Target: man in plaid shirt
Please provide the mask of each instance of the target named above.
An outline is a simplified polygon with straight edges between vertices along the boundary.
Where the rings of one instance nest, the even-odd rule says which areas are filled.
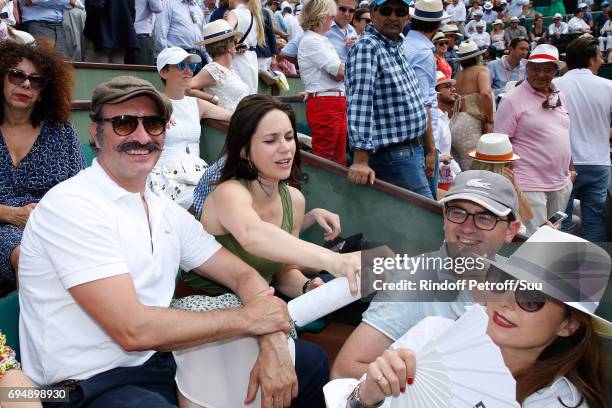
[[[405,58],[402,46],[403,39],[400,35],[408,17],[408,0],[375,0],[371,15],[374,26],[369,26],[350,50],[347,58],[345,83],[348,109],[348,131],[350,148],[355,155],[348,176],[350,181],[358,184],[373,183],[376,177],[429,198],[433,198],[429,187],[425,169],[425,161],[428,171],[433,174],[435,155],[435,147],[431,132],[427,132],[428,118],[423,97],[418,85],[415,73]]]

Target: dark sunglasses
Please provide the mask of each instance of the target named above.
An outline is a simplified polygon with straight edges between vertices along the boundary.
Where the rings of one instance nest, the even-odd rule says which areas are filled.
[[[183,72],[188,67],[193,72],[195,72],[199,67],[199,63],[186,63],[183,61],[182,61],[177,64],[176,65],[179,71]]]
[[[530,313],[537,312],[543,308],[547,301],[552,301],[554,298],[535,290],[528,290],[518,289],[514,292],[516,304],[523,310]],[[515,281],[516,279],[507,274],[495,266],[490,266],[486,275],[486,281],[492,283],[499,283],[499,288],[503,287],[503,283],[509,281]],[[503,289],[491,289],[490,291],[497,294],[505,293],[507,291]]]
[[[448,42],[446,41],[438,41],[436,44],[441,46],[448,45]]]
[[[400,18],[405,17],[408,15],[408,10],[407,8],[399,7],[395,8],[388,6],[385,6],[378,8],[378,12],[383,16],[385,17],[389,17],[394,12],[396,16]]]
[[[463,224],[471,216],[476,227],[482,230],[487,231],[493,230],[496,226],[498,222],[509,222],[511,221],[501,219],[492,213],[491,212],[475,213],[469,213],[464,209],[459,207],[447,205],[445,208],[445,215],[448,221],[458,224]]]
[[[353,8],[349,8],[341,6],[339,6],[338,9],[341,13],[347,13],[353,14],[356,10]]]
[[[46,80],[41,76],[37,74],[33,74],[29,75],[23,71],[19,69],[7,69],[7,73],[8,79],[10,83],[16,86],[21,86],[28,79],[31,88],[36,91],[40,90],[45,86]]]
[[[160,116],[144,116],[122,115],[109,118],[99,118],[98,121],[103,122],[110,122],[116,134],[120,136],[126,136],[132,134],[137,129],[139,121],[141,121],[146,132],[152,136],[157,136],[162,134],[165,130],[167,122],[167,118]]]
[[[358,20],[360,21],[364,21],[365,19],[366,23],[367,24],[371,24],[372,22],[373,21],[369,18],[362,18],[360,19]]]

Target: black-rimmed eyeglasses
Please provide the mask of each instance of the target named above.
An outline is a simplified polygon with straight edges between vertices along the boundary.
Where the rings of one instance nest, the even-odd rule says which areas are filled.
[[[458,224],[463,224],[471,216],[476,227],[482,230],[487,231],[493,230],[496,226],[498,222],[509,222],[511,221],[502,219],[490,212],[475,213],[471,213],[460,207],[447,205],[445,208],[445,215],[448,221]]]

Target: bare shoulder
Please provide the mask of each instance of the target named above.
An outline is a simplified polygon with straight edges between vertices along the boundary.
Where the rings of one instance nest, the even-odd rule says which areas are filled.
[[[296,188],[288,185],[288,189],[290,194],[293,205],[295,208],[297,204],[298,205],[305,207],[305,198],[302,192]]]
[[[228,180],[223,182],[216,187],[211,194],[215,201],[219,200],[226,200],[237,201],[248,200],[249,202],[252,200],[252,196],[247,188],[237,180]]]

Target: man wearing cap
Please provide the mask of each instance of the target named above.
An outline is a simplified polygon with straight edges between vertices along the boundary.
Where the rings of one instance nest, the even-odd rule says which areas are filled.
[[[411,10],[411,28],[407,35],[403,44],[406,59],[414,71],[429,115],[426,139],[433,139],[430,141],[425,144],[432,143],[438,148],[437,115],[436,70],[436,62],[434,54],[435,47],[431,41],[432,37],[438,32],[442,20],[446,18],[441,0],[419,0],[415,5],[414,11]],[[438,153],[436,149],[434,170],[433,175],[428,176],[432,197],[435,198],[437,193],[438,165]]]
[[[452,158],[451,154],[452,136],[450,128],[450,119],[453,115],[454,106],[459,96],[455,88],[456,80],[446,77],[441,71],[437,71],[437,83],[436,87],[438,106],[438,122],[439,144],[440,155],[439,160],[440,164],[438,189],[449,190],[454,175],[461,173],[461,169],[456,161]]]
[[[518,17],[514,16],[510,20],[510,27],[507,27],[504,31],[504,39],[507,45],[515,38],[528,38],[527,32],[525,27],[519,25],[519,21]]]
[[[485,21],[480,21],[476,26],[476,33],[472,34],[471,38],[477,45],[481,49],[487,48],[491,45],[491,41],[490,34],[485,31],[486,25]]]
[[[570,119],[567,108],[567,100],[552,81],[561,66],[558,51],[553,45],[543,44],[536,47],[528,59],[526,67],[526,80],[504,96],[498,108],[494,125],[495,132],[509,134],[515,151],[521,158],[514,166],[515,181],[528,199],[534,214],[533,218],[525,222],[529,236],[551,216],[556,212],[565,210],[572,187],[570,176],[571,158],[570,135]]]
[[[591,30],[590,27],[584,19],[585,13],[585,9],[581,8],[577,8],[574,12],[574,17],[571,18],[568,23],[568,33],[590,33]]]
[[[451,65],[452,71],[452,77],[455,77],[459,70],[460,66],[458,62],[456,61],[457,55],[455,48],[457,44],[457,38],[462,39],[464,35],[460,33],[458,27],[453,24],[447,24],[442,27],[442,31],[444,34],[448,42],[448,50],[445,55],[447,62]]]
[[[440,202],[444,204],[444,242],[439,250],[423,255],[422,259],[435,259],[452,260],[457,265],[459,260],[479,255],[493,259],[504,243],[510,243],[519,229],[518,214],[518,198],[512,183],[504,176],[487,171],[472,170],[461,173],[455,177],[453,185]],[[473,303],[474,299],[468,291],[445,292],[408,291],[379,291],[372,301],[361,322],[344,344],[332,367],[332,378],[360,378],[369,364],[409,329],[424,318],[430,316],[438,316],[456,319],[465,312],[465,308]],[[472,279],[484,279],[486,270],[476,267],[469,271],[440,267],[429,268],[420,266],[410,270],[402,269],[385,274],[386,282],[406,280],[417,282],[429,279],[440,281],[459,281],[468,276]]]
[[[484,12],[482,18],[486,23],[491,24],[497,19],[497,12],[492,8],[494,7],[492,2],[488,1],[487,0],[484,4]]]
[[[529,52],[529,41],[525,38],[515,38],[510,42],[508,54],[498,59],[492,61],[487,64],[490,73],[491,81],[491,86],[496,97],[503,93],[508,82],[513,81],[519,81],[524,80],[526,76],[525,59]]]
[[[464,33],[466,37],[466,38],[470,38],[472,34],[476,33],[476,25],[481,21],[482,21],[483,12],[480,10],[476,10],[473,14],[473,19],[468,22],[465,26],[464,29]],[[485,22],[485,26],[486,28],[486,24]]]
[[[549,36],[553,37],[553,36],[557,39],[563,34],[568,34],[568,24],[563,21],[563,17],[560,13],[556,13],[553,17],[553,23],[549,27]]]
[[[207,60],[205,50],[195,44],[202,41],[203,27],[205,23],[204,15],[201,8],[198,5],[195,0],[163,0],[163,11],[157,15],[155,26],[155,43],[157,52],[169,47],[179,47],[184,49],[191,54],[198,54],[205,63]]]
[[[594,24],[594,29],[593,31],[598,34],[599,34],[601,30],[605,24],[608,19],[609,2],[607,0],[603,0],[600,5],[600,9],[601,13],[599,13],[595,19]]]
[[[348,176],[351,182],[359,184],[373,183],[376,177],[432,199],[426,174],[432,177],[436,152],[432,135],[428,130],[428,114],[425,108],[425,98],[422,94],[414,71],[406,59],[402,45],[404,39],[400,35],[408,17],[408,0],[375,0],[371,14],[373,25],[368,27],[349,51],[346,66],[345,81],[348,112],[348,131],[350,148],[353,152],[353,161]]]
[[[466,7],[464,2],[460,0],[451,0],[451,4],[447,5],[446,12],[450,17],[450,22],[455,25],[460,29],[462,29],[464,25],[467,18],[467,12]]]
[[[100,84],[94,91],[92,99],[92,121],[89,130],[99,153],[92,166],[49,191],[32,214],[21,243],[20,272],[20,342],[24,372],[39,386],[54,384],[69,387],[69,402],[55,406],[113,407],[117,406],[176,407],[175,365],[171,351],[243,335],[258,336],[261,352],[254,368],[252,381],[261,383],[263,406],[272,407],[272,400],[290,401],[298,390],[284,332],[290,331],[286,308],[255,270],[220,246],[191,215],[170,201],[158,198],[146,188],[147,176],[160,156],[164,141],[164,132],[172,110],[170,102],[148,82],[134,77],[120,76]],[[176,272],[180,266],[184,270],[193,270],[230,288],[242,299],[246,307],[200,313],[168,308],[174,292]]]
[[[570,117],[570,131],[572,158],[577,175],[567,207],[566,214],[572,214],[574,197],[580,200],[581,215],[584,239],[594,242],[606,242],[605,212],[606,192],[609,183],[610,171],[609,141],[612,106],[612,81],[598,76],[597,71],[603,62],[602,53],[595,38],[589,35],[584,35],[570,42],[566,50],[566,60],[569,70],[564,76],[552,80],[565,96]],[[568,232],[571,222],[563,223],[563,229]]]

